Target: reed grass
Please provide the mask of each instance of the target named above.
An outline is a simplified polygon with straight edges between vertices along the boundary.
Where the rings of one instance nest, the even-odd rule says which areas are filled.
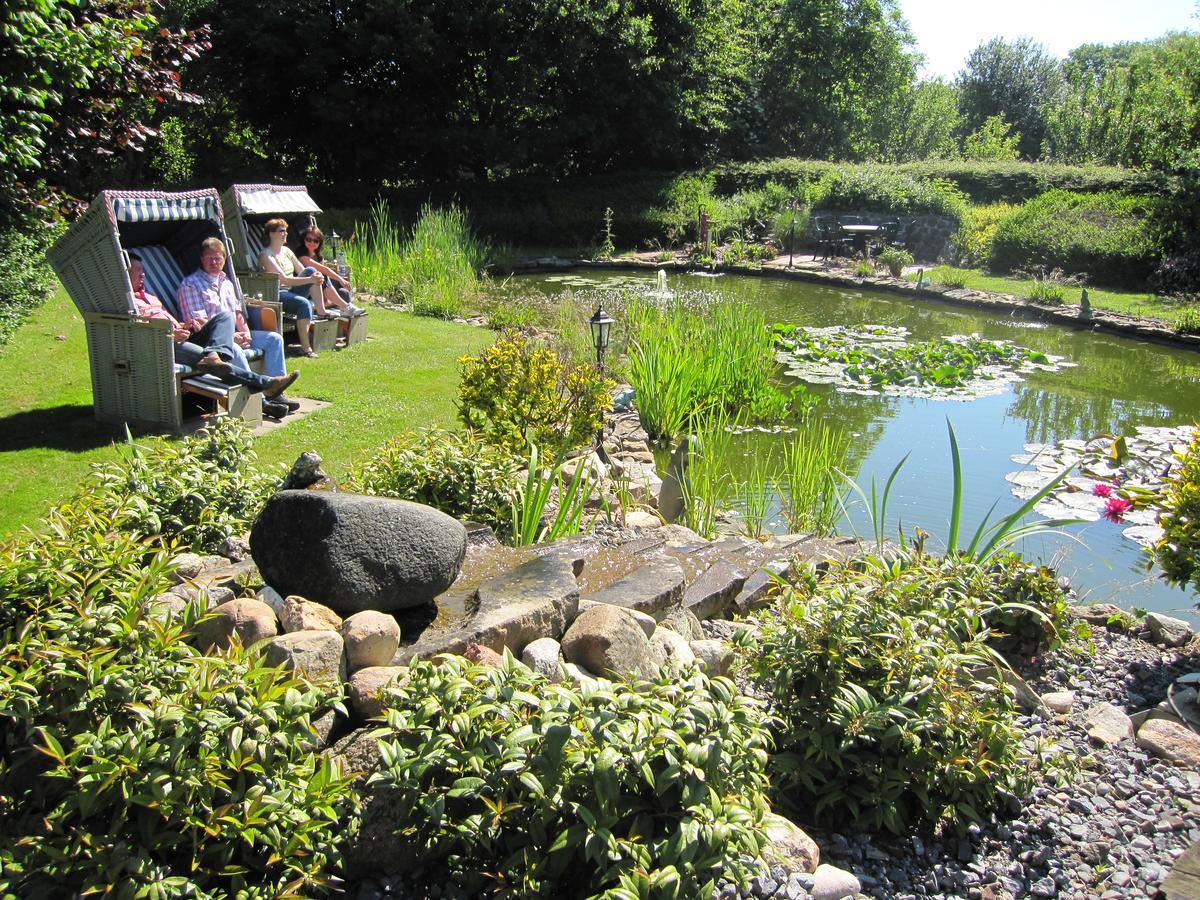
[[[653,441],[666,442],[681,434],[696,419],[711,410],[723,410],[733,422],[779,420],[790,411],[790,402],[774,383],[776,365],[771,337],[761,316],[741,302],[711,302],[699,308],[676,300],[662,305],[631,297],[625,308],[631,381],[637,392],[637,404],[642,423]]]
[[[424,206],[410,236],[403,241],[401,229],[393,222],[385,201],[376,201],[363,231],[347,244],[347,256],[359,285],[364,290],[396,300],[407,300],[416,314],[448,319],[461,314],[467,302],[474,299],[479,291],[479,274],[486,260],[486,246],[475,237],[462,210],[454,206],[444,209]]]
[[[728,495],[733,484],[728,463],[731,451],[731,434],[728,428],[729,416],[724,410],[715,407],[695,421],[695,437],[689,453],[687,471],[683,482],[684,524],[704,538],[710,538],[715,534],[717,517],[722,499]]]
[[[783,513],[793,531],[832,534],[843,509],[842,493],[840,489],[840,469],[844,466],[848,443],[845,434],[819,421],[808,421],[785,446],[781,470],[778,477]]]

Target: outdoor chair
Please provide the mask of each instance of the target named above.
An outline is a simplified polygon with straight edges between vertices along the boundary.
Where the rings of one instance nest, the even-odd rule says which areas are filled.
[[[137,316],[128,273],[128,252],[138,252],[146,271],[146,287],[178,318],[175,296],[183,274],[199,267],[200,242],[209,236],[225,239],[217,193],[213,190],[173,194],[158,192],[105,191],[100,194],[46,255],[85,320],[96,418],[104,422],[125,423],[157,429],[179,430],[183,424],[185,396],[191,394],[209,401],[217,412],[238,416],[255,423],[261,420],[261,404],[243,386],[227,384],[174,362],[174,343],[168,321]],[[279,306],[265,301],[243,306],[250,327],[272,329],[280,322]],[[253,367],[261,371],[260,351],[247,352]],[[233,279],[232,266],[227,263],[227,274]],[[234,277],[235,290],[242,292]]]
[[[843,254],[844,248],[843,236],[839,222],[832,218],[817,219],[814,225],[817,245],[822,254],[822,259],[827,260],[832,256],[838,256]]]
[[[231,255],[248,292],[278,297],[279,279],[277,274],[259,271],[258,256],[268,243],[265,232],[265,223],[271,218],[284,218],[289,224],[290,247],[299,254],[297,238],[301,230],[316,222],[315,215],[322,212],[303,186],[286,186],[263,184],[234,184],[221,195],[221,203],[232,243]],[[360,315],[350,319],[328,320],[312,320],[312,348],[318,352],[333,349],[340,336],[348,347],[365,341],[368,333],[368,315]],[[295,318],[285,314],[285,330],[295,331]]]

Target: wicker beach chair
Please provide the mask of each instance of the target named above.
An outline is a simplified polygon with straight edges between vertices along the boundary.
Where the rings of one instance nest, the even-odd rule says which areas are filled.
[[[293,238],[292,249],[299,254],[300,248],[296,240],[302,229],[315,222],[321,210],[303,186],[287,186],[263,184],[234,184],[221,195],[221,202],[229,234],[233,243],[233,256],[246,289],[251,295],[261,290],[265,296],[278,294],[278,278],[275,274],[258,271],[258,256],[267,244],[264,224],[271,218],[283,218],[289,223],[289,237]],[[340,335],[348,346],[365,341],[368,333],[368,315],[361,315],[349,320],[313,321],[312,347],[319,352],[333,348]]]
[[[143,259],[148,288],[176,315],[175,294],[183,275],[198,268],[200,241],[212,236],[227,241],[217,192],[211,189],[184,193],[105,191],[96,197],[86,211],[57,241],[46,255],[71,298],[85,319],[95,412],[98,420],[158,429],[178,430],[183,424],[183,395],[193,394],[213,400],[221,411],[257,421],[261,405],[248,401],[245,388],[227,385],[175,363],[173,341],[167,321],[137,317],[128,274],[128,252],[136,251]],[[265,302],[248,305],[246,315],[253,328],[278,328],[281,318],[278,303]],[[230,260],[226,269],[240,295],[241,291]],[[247,353],[256,366],[258,351]]]

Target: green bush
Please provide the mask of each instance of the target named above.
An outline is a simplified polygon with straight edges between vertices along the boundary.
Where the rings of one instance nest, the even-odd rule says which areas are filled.
[[[595,438],[612,403],[614,384],[591,365],[566,366],[552,350],[516,332],[507,332],[477,357],[461,357],[462,375],[460,386],[459,415],[465,425],[499,447],[524,457],[532,443],[546,455],[553,457],[583,446]]]
[[[118,462],[93,465],[87,501],[109,512],[114,527],[141,536],[160,536],[165,541],[179,541],[198,552],[215,552],[226,536],[245,533],[279,480],[256,471],[253,467],[256,459],[249,430],[238,420],[222,416],[201,431],[177,443],[161,443],[150,449],[130,441]]]
[[[913,265],[914,261],[913,255],[905,249],[894,247],[888,247],[881,251],[876,258],[878,263],[886,267],[893,277],[899,277],[904,267]]]
[[[758,689],[768,694],[779,723],[771,784],[782,797],[824,824],[849,819],[863,826],[900,833],[919,822],[964,825],[981,819],[1003,791],[1021,796],[1030,783],[1012,692],[999,679],[977,676],[996,669],[987,622],[1027,635],[1026,627],[1005,618],[1019,614],[1006,590],[1027,602],[1044,594],[1040,574],[992,569],[965,558],[937,559],[914,551],[889,561],[869,557],[856,567],[836,567],[823,577],[810,574],[758,621],[762,631],[752,640],[744,639],[749,671]],[[1031,613],[1039,622],[1049,617],[1039,610]]]
[[[55,289],[57,280],[44,255],[55,235],[57,229],[30,227],[0,232],[0,348],[7,342],[27,315],[48,299]]]
[[[768,737],[759,704],[739,695],[731,681],[694,674],[673,674],[642,683],[553,684],[507,659],[503,669],[472,665],[458,657],[442,657],[437,664],[415,661],[406,684],[391,693],[380,745],[383,764],[374,780],[387,787],[400,820],[409,823],[401,832],[427,862],[442,862],[472,895],[515,897],[708,897],[722,874],[740,879],[749,875],[740,857],[759,855]]]
[[[1168,582],[1180,588],[1189,586],[1200,592],[1200,435],[1196,435],[1179,459],[1179,467],[1168,483],[1161,499],[1158,523],[1164,532],[1153,548],[1154,557]]]
[[[988,260],[996,231],[1000,223],[1015,213],[1018,207],[1008,203],[994,203],[986,205],[970,207],[968,217],[955,237],[955,248],[959,263],[966,268],[981,267]]]
[[[938,180],[923,180],[904,174],[895,168],[879,166],[867,166],[854,169],[840,169],[829,172],[809,192],[807,198],[812,208],[835,210],[867,210],[897,214],[934,214],[948,217],[961,224],[968,216],[967,198],[949,182]]]
[[[1083,194],[1054,190],[1030,201],[999,224],[993,240],[989,261],[990,268],[1000,273],[1040,265],[1049,269],[1058,268],[1070,274],[1086,274],[1090,282],[1103,285],[1134,287],[1142,286],[1154,268],[1156,249],[1150,225],[1158,204],[1151,199],[1114,193]]]
[[[0,858],[0,895],[11,897],[110,896],[276,897],[284,893],[317,893],[337,869],[338,841],[354,825],[351,785],[312,751],[311,714],[338,699],[337,688],[316,688],[235,651],[227,656],[202,654],[184,640],[198,609],[191,605],[180,622],[155,619],[148,611],[149,599],[167,586],[171,569],[159,544],[112,528],[106,512],[83,502],[54,509],[43,530],[0,546]]]
[[[1200,334],[1200,309],[1194,306],[1185,309],[1175,318],[1175,331],[1179,334]]]
[[[517,497],[519,460],[507,451],[472,435],[434,428],[395,437],[353,470],[347,483],[347,489],[363,493],[399,498],[429,505],[457,518],[476,521],[496,528],[508,523],[511,505]]]

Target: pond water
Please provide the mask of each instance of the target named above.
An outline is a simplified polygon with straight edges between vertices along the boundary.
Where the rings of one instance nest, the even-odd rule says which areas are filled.
[[[967,539],[995,501],[992,521],[1019,508],[1005,475],[1022,467],[1010,460],[1028,444],[1131,432],[1139,425],[1189,425],[1200,421],[1200,354],[1127,338],[1049,326],[1031,320],[929,300],[799,282],[756,277],[671,275],[668,287],[679,292],[702,290],[744,300],[763,312],[766,321],[815,326],[871,324],[906,327],[915,341],[975,332],[989,339],[1008,339],[1037,352],[1059,356],[1076,365],[1053,372],[1032,372],[993,395],[967,401],[839,393],[832,385],[811,385],[817,415],[843,428],[852,436],[848,470],[868,492],[872,477],[882,486],[897,461],[910,454],[893,488],[888,514],[888,534],[894,537],[901,522],[908,533],[917,524],[938,539],[947,535],[952,484],[946,419],[953,423],[964,464],[964,533]],[[1067,528],[1078,541],[1054,535],[1030,538],[1017,548],[1028,557],[1054,563],[1088,600],[1164,612],[1200,624],[1193,594],[1168,586],[1145,568],[1146,553],[1122,535],[1122,527],[1101,520]],[[520,297],[554,298],[569,289],[581,300],[611,290],[654,291],[655,274],[573,272],[568,275],[520,276],[497,288],[509,302]],[[870,517],[855,503],[838,531],[870,535]],[[787,436],[752,433],[736,437],[747,456],[757,442],[787,441]],[[776,504],[770,530],[787,531]]]

